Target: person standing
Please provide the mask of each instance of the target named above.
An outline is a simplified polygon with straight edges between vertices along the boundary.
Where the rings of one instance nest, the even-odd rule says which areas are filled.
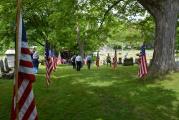
[[[111,58],[108,52],[108,55],[106,59],[107,65],[107,67],[109,62],[110,66],[111,68]]]
[[[76,55],[73,55],[71,59],[71,62],[73,66],[73,69],[76,69],[76,62],[75,64]]]
[[[33,49],[32,59],[33,57],[33,64],[34,72],[36,75],[38,71],[39,61],[39,56],[38,51],[37,53],[35,46]]]
[[[86,58],[88,68],[90,71],[90,67],[92,62],[92,58],[89,54]]]
[[[77,65],[76,70],[79,71],[80,71],[82,64],[82,58],[79,54],[75,59],[76,65]]]

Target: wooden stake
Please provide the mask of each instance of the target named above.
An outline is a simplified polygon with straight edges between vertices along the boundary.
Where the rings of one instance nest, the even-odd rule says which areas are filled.
[[[18,100],[19,102],[18,87],[18,77],[19,63],[19,36],[20,38],[19,34],[19,30],[20,18],[21,4],[21,0],[17,0],[16,3],[17,4],[16,9],[17,10],[16,15],[16,36],[15,51],[15,91],[16,105],[16,110],[15,108],[16,116],[16,120],[19,120],[19,105]]]

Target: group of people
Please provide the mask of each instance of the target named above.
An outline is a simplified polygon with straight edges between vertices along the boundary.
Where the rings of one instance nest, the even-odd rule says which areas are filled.
[[[83,61],[81,56],[79,55],[76,56],[75,54],[72,58],[71,63],[72,61],[73,69],[77,69],[75,70],[80,71],[81,67],[82,67],[82,63]]]
[[[81,69],[83,64],[83,60],[81,56],[79,55],[75,56],[77,55],[73,55],[71,59],[71,62],[73,66],[73,69],[77,69],[75,70],[80,71],[80,69]],[[90,56],[86,57],[88,58],[87,64],[88,62],[89,66],[88,68],[90,69],[91,60]]]
[[[77,55],[73,55],[71,59],[71,62],[73,66],[73,69],[77,69],[75,70],[80,71],[81,67],[82,69],[83,64],[87,64],[88,69],[90,70],[91,68],[92,60],[92,56],[91,55],[87,55],[85,59],[83,60],[81,56],[79,55],[75,56]],[[110,68],[112,64],[114,69],[115,69],[117,65],[117,58],[118,57],[114,56],[111,62],[111,58],[108,52],[108,55],[106,59],[107,66],[110,66]],[[99,64],[100,62],[99,53],[96,58],[96,64],[98,70],[99,68]]]
[[[77,71],[81,71],[80,70],[85,62],[85,65],[86,63],[88,68],[90,71],[92,62],[92,57],[91,55],[87,55],[85,60],[84,61],[80,55],[75,56],[77,55],[73,55],[71,58],[71,62],[73,66],[73,69],[76,69]],[[32,54],[31,54],[33,65],[34,73],[36,74],[38,72],[39,62],[39,56],[38,51],[37,53],[35,46],[32,50]],[[109,52],[106,59],[107,66],[110,66],[110,68],[112,64],[114,69],[115,68],[116,68],[117,63],[117,59],[114,55],[113,61],[111,61],[111,56],[110,58]],[[99,53],[96,58],[96,64],[98,70],[99,68],[99,61],[100,63]]]
[[[114,70],[117,66],[117,58],[116,54],[113,58],[111,62],[111,58],[108,52],[108,55],[106,59],[107,65],[108,67],[108,63],[111,68],[111,63],[113,68]]]
[[[71,62],[73,66],[73,69],[77,69],[75,70],[80,71],[80,69],[81,69],[84,62],[81,56],[79,55],[75,56],[77,55],[73,55],[71,59]],[[90,69],[92,61],[92,58],[89,54],[86,58],[86,63],[88,67],[88,69]]]

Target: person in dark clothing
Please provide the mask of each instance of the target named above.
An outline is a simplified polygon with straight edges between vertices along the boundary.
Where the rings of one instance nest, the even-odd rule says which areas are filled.
[[[90,67],[92,62],[92,58],[89,54],[86,58],[88,68],[90,71]]]
[[[106,59],[107,63],[107,67],[109,62],[110,66],[111,68],[111,57],[109,56],[109,52],[108,55]]]
[[[35,74],[38,72],[39,60],[38,61],[39,57],[38,53],[35,48],[33,48],[33,53],[32,58],[34,59],[32,59],[34,71]]]
[[[74,55],[73,57],[72,55],[71,62],[73,66],[73,69],[76,69],[76,65],[75,58],[76,60],[76,55]]]

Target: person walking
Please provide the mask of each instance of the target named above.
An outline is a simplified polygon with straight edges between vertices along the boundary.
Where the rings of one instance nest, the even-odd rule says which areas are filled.
[[[34,72],[36,75],[38,71],[39,62],[38,58],[39,60],[39,56],[38,51],[37,53],[35,46],[33,49],[32,59],[34,60],[32,60],[33,64]]]
[[[76,70],[79,71],[80,71],[82,64],[82,58],[79,54],[75,59],[76,65],[77,65]]]
[[[111,58],[108,52],[108,55],[106,59],[107,65],[108,67],[108,62],[111,68]]]
[[[91,64],[92,62],[92,58],[89,54],[86,58],[88,68],[90,71]]]
[[[73,66],[73,69],[76,69],[76,65],[75,58],[76,60],[76,55],[73,55],[71,59],[71,62]]]

